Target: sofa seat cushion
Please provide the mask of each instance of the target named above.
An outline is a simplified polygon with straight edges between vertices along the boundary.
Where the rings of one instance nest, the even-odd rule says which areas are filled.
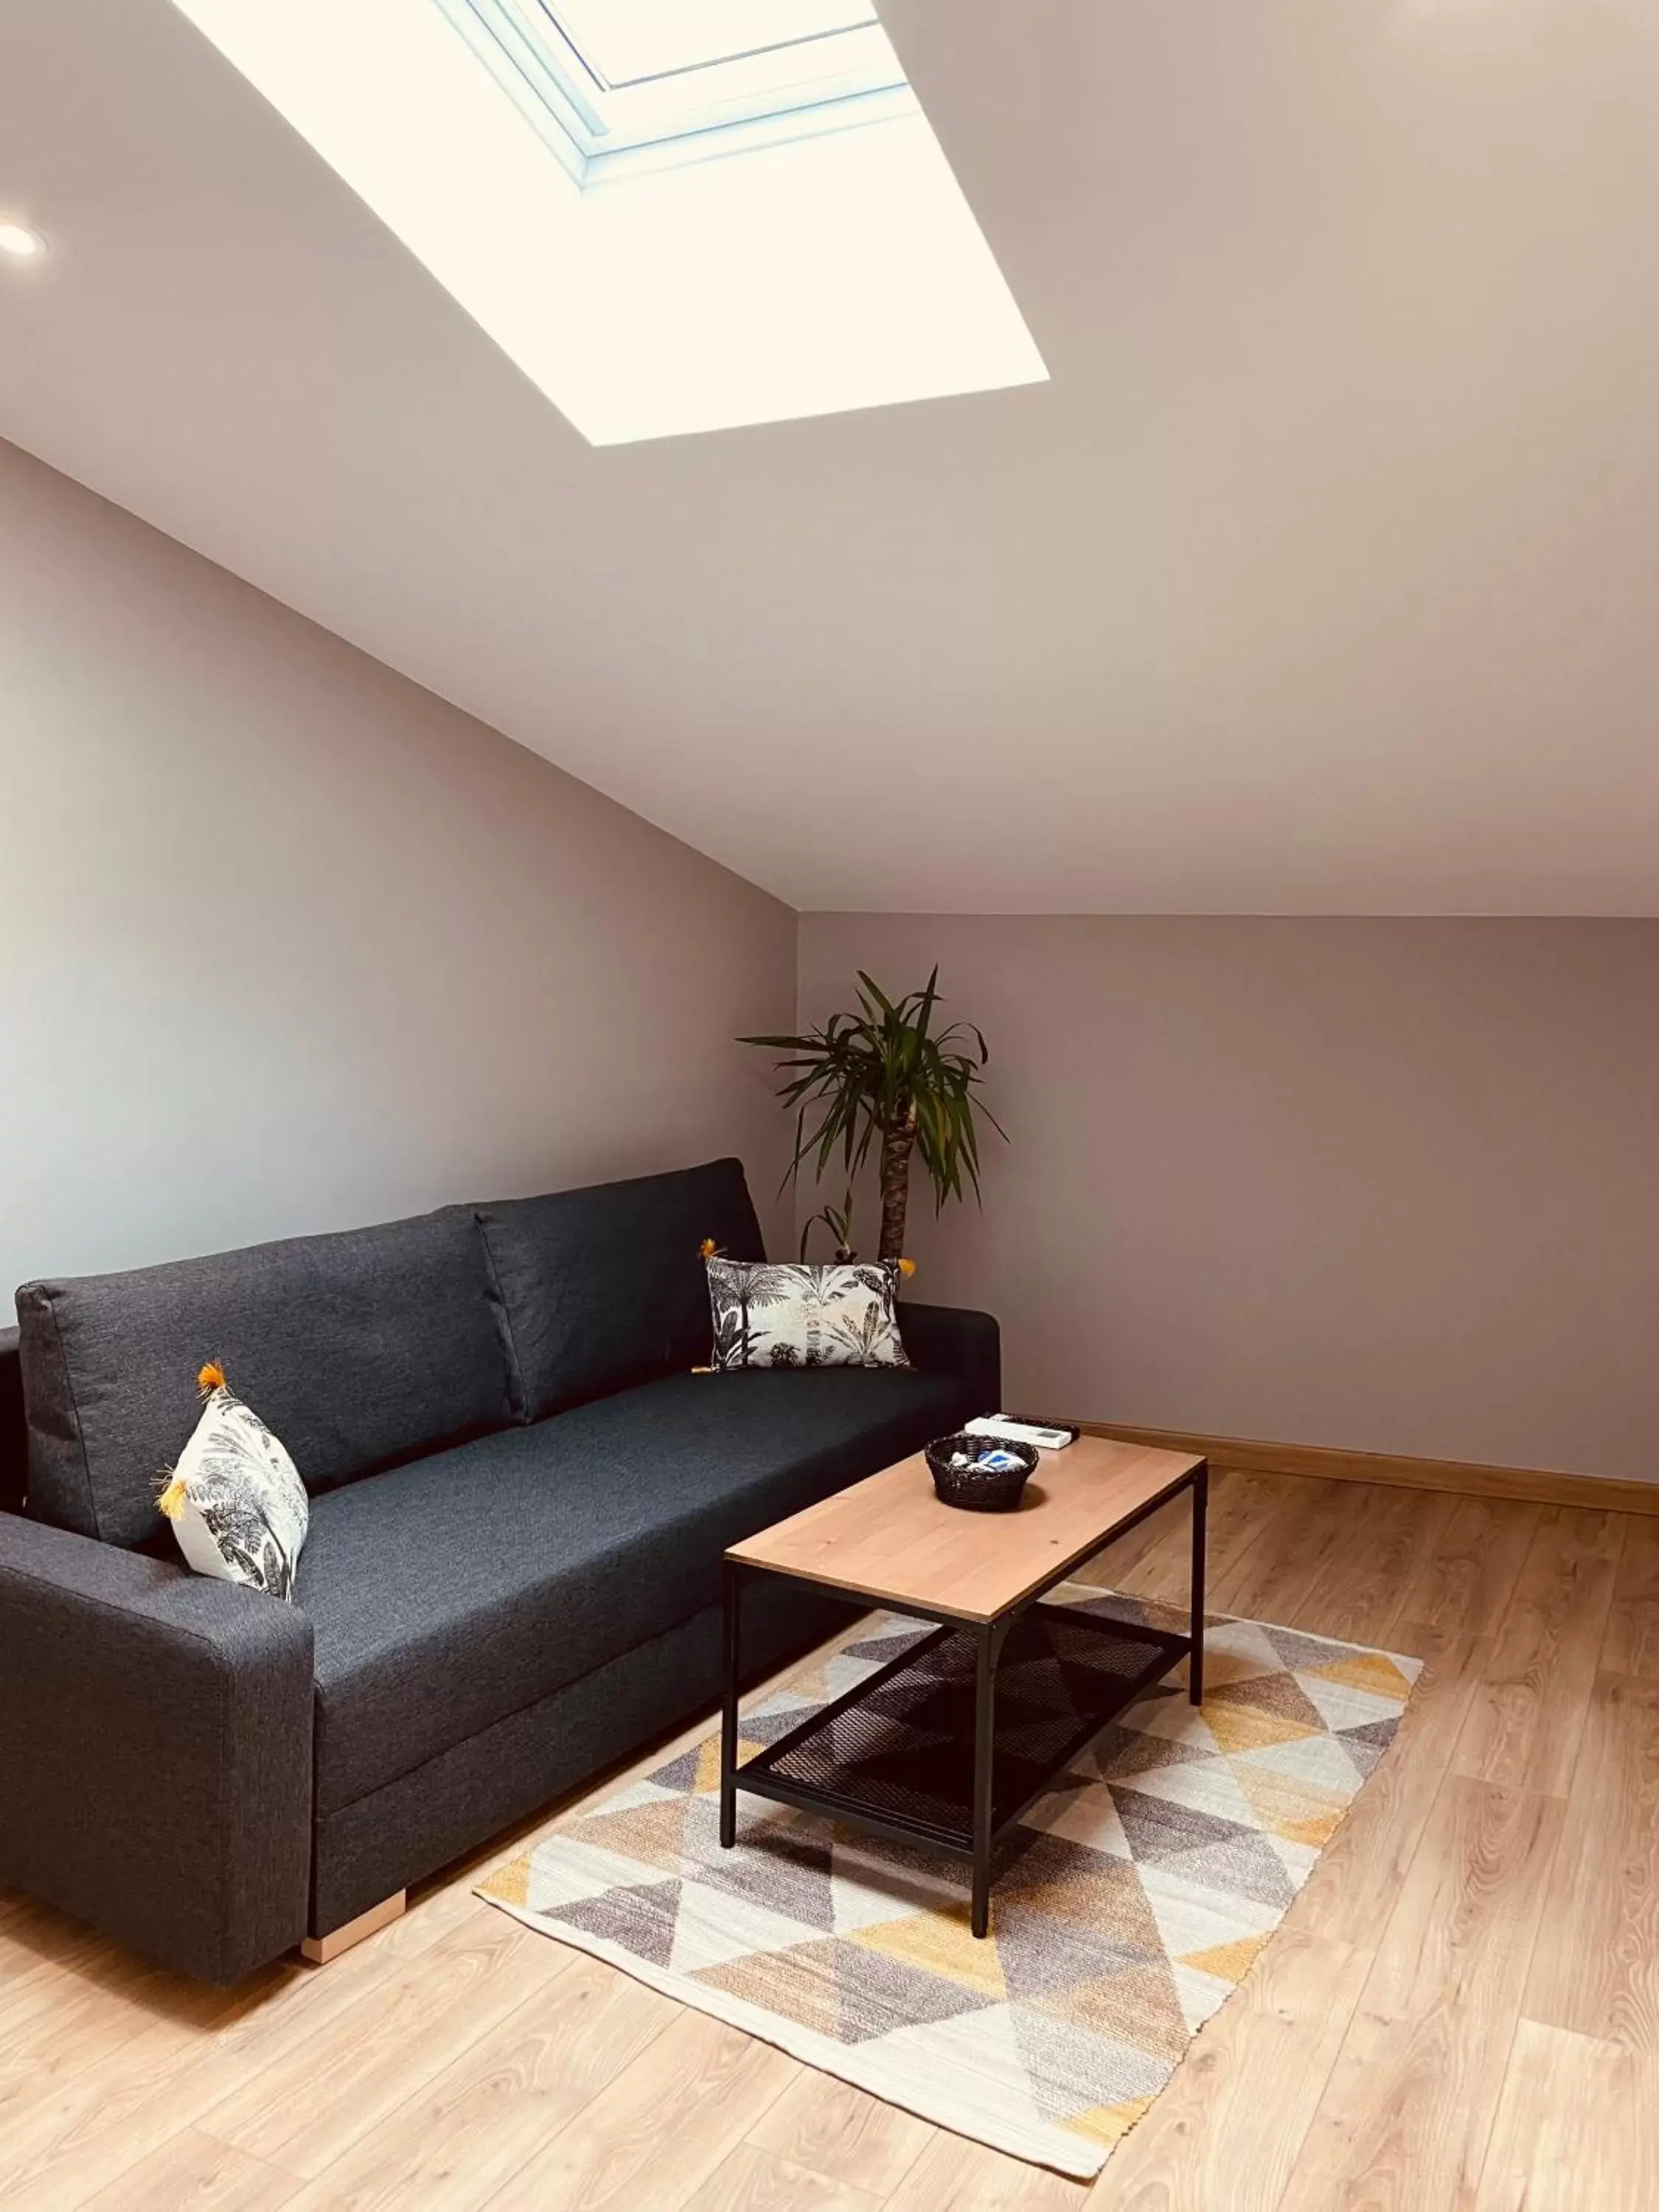
[[[904,1455],[974,1412],[956,1379],[909,1370],[846,1370],[667,1377],[525,1428],[505,1431],[315,1499],[295,1595],[316,1630],[316,1809],[324,1817],[679,1622],[718,1599],[721,1553],[732,1543]]]

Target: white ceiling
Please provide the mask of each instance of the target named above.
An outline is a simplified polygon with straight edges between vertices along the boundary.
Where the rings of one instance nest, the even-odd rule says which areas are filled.
[[[602,452],[588,448],[166,0],[0,0],[0,200],[25,208],[58,246],[47,270],[0,276],[0,431],[803,908],[1060,910],[1659,913],[1659,9],[1630,0],[888,0],[888,24],[1054,374],[1048,386]]]

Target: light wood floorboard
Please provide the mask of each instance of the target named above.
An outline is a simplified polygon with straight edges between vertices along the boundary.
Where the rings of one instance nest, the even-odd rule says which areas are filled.
[[[1602,1663],[1611,1672],[1659,1678],[1659,1520],[1629,1521],[1613,1598]]]
[[[1659,2062],[1621,2046],[1588,2039],[1524,2018],[1519,2022],[1505,2073],[1503,2094],[1476,2193],[1474,2212],[1648,2212],[1659,2204]]]
[[[1623,1516],[1554,1507],[1544,1509],[1496,1635],[1491,1662],[1473,1705],[1455,1761],[1460,1772],[1498,1784],[1564,1796],[1575,1763],[1592,1685],[1598,1666],[1627,1523]]]
[[[860,2191],[883,2199],[893,2194],[938,2131],[927,2123],[852,2086],[809,2068],[800,2068],[778,2100],[749,2131],[748,2142],[792,2164],[814,2170]]]
[[[283,1962],[228,1994],[186,1984],[28,1899],[0,1893],[0,2203],[11,2212],[1659,2212],[1659,1519],[1218,1469],[1212,1494],[1211,1606],[1414,1653],[1428,1663],[1400,1736],[1241,1993],[1196,2039],[1175,2079],[1091,2190],[942,2132],[526,1929],[472,1897],[479,1874],[575,1809],[566,1805],[414,1895],[405,1917],[320,1972]],[[1189,1518],[1182,1501],[1095,1565],[1091,1579],[1179,1603],[1186,1595]]]
[[[885,2200],[812,2169],[780,2158],[744,2140],[735,2147],[687,2204],[686,2212],[880,2212]]]
[[[1560,1801],[1455,1776],[1445,1784],[1380,1942],[1376,1960],[1281,2203],[1282,2212],[1419,2212],[1419,2208],[1467,2206],[1484,2159],[1560,1830]]]
[[[167,2138],[153,2154],[115,2179],[88,2202],[94,2212],[281,2212],[293,2203],[296,2185],[292,2177],[200,2131],[186,2129]]]
[[[397,2212],[399,2206],[433,2203],[449,2212],[477,2212],[671,2024],[679,2008],[665,1997],[583,1954],[573,1954],[556,1984],[522,2004],[474,2041],[465,2054],[365,2132],[295,2200],[295,2212]]]
[[[1659,1681],[1604,1673],[1594,1686],[1570,1805],[1554,1907],[1540,1939],[1527,1991],[1526,2011],[1537,2020],[1659,2057]]]
[[[1489,1634],[1496,1629],[1507,1609],[1519,1572],[1539,1528],[1543,1510],[1540,1506],[1475,1498],[1454,1498],[1440,1530],[1432,1554],[1423,1565],[1402,1610],[1410,1619],[1452,1633]]]
[[[660,2036],[588,2104],[489,2202],[505,2212],[618,2212],[648,2203],[678,2212],[702,2192],[762,2112],[783,2092],[794,2063],[772,2047],[703,2014],[681,2008]]]

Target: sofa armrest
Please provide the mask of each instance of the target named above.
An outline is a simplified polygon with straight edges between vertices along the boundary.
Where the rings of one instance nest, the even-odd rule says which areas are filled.
[[[311,1857],[313,1634],[309,1620],[290,1606],[242,1587],[198,1577],[174,1565],[9,1515],[0,1515],[0,1877],[95,1924],[184,1972],[227,1984],[291,1947],[306,1934]]]
[[[898,1320],[906,1350],[913,1364],[924,1370],[957,1376],[972,1393],[974,1413],[1000,1412],[1001,1386],[999,1324],[992,1315],[979,1311],[906,1301],[898,1306]]]

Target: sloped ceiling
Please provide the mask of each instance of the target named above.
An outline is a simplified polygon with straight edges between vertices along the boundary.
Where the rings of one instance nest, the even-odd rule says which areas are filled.
[[[1079,911],[1659,913],[1659,9],[1628,0],[889,0],[888,23],[1054,374],[1050,386],[628,448],[591,451],[166,0],[0,0],[0,200],[27,207],[58,248],[49,269],[0,283],[0,431],[800,907]]]

